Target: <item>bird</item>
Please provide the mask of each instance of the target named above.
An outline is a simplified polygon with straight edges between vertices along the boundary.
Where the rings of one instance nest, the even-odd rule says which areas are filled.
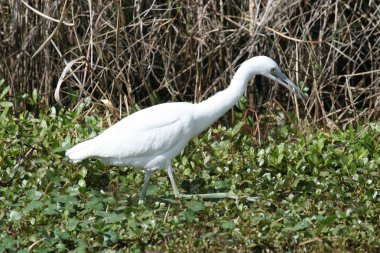
[[[261,75],[278,82],[302,100],[306,101],[307,97],[280,69],[276,62],[267,56],[255,56],[243,62],[236,71],[228,87],[200,103],[178,102],[171,102],[154,105],[131,114],[105,130],[97,136],[76,145],[65,152],[70,161],[77,163],[85,159],[97,159],[106,165],[121,166],[131,166],[145,171],[143,187],[140,196],[140,200],[145,200],[149,182],[154,171],[161,169],[166,169],[175,197],[185,196],[180,194],[173,175],[172,160],[182,152],[192,138],[198,135],[209,127],[237,103],[243,95],[249,81],[253,76]],[[217,193],[212,196],[218,198],[229,197],[236,198],[236,196],[222,193]],[[210,194],[197,194],[203,197],[211,197]]]

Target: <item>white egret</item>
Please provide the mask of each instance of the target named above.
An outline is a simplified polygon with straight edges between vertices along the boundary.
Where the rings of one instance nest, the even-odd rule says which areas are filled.
[[[181,196],[174,180],[171,162],[185,147],[192,138],[202,132],[237,103],[242,96],[250,79],[256,75],[262,75],[277,81],[304,101],[307,97],[281,71],[278,66],[271,58],[264,56],[257,56],[243,62],[234,76],[228,88],[200,103],[196,104],[184,102],[175,102],[159,104],[134,113],[110,127],[96,137],[78,144],[67,151],[66,155],[72,162],[78,162],[88,158],[95,158],[106,164],[118,166],[125,166],[130,165],[145,170],[144,184],[140,197],[144,201],[150,179],[154,171],[160,168],[166,168],[175,196]],[[219,198],[228,197],[236,198],[236,196],[223,193],[217,194],[198,194],[198,196]]]

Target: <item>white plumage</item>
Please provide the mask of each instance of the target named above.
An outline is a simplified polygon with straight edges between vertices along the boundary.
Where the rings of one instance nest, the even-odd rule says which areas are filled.
[[[273,60],[265,56],[258,56],[245,61],[239,68],[233,78],[229,87],[206,100],[198,104],[178,102],[160,104],[134,113],[107,129],[95,138],[85,141],[66,151],[66,155],[72,162],[78,162],[88,158],[96,158],[107,164],[119,166],[131,165],[137,168],[144,169],[146,173],[141,198],[145,200],[146,192],[150,178],[154,170],[166,167],[175,195],[179,194],[172,172],[171,162],[184,148],[190,140],[208,127],[231,108],[242,96],[250,78],[255,75],[263,75],[277,81],[302,99],[306,99],[305,95],[283,74]]]
[[[191,115],[193,109],[192,104],[186,103],[166,103],[151,107],[140,111],[125,118],[106,130],[97,137],[79,144],[67,151],[66,155],[75,163],[87,158],[96,158],[107,164],[120,166],[127,165],[131,165],[142,168],[157,169],[157,167],[166,167],[166,161],[170,151],[177,146],[182,145],[182,149],[190,139],[193,134],[194,129],[190,127],[192,119]],[[177,110],[172,111],[174,105]]]

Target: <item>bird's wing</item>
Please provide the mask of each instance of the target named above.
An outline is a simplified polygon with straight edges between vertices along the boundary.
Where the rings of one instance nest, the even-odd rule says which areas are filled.
[[[185,139],[190,140],[192,137],[192,129],[191,125],[192,119],[192,104],[186,103],[168,103],[151,107],[132,114],[109,128],[98,136],[86,142],[78,144],[78,146],[82,145],[81,149],[76,150],[87,150],[81,156],[81,160],[88,157],[111,158],[133,158],[155,156],[164,153],[172,148],[179,142]],[[74,153],[76,146],[71,149],[74,151],[68,151],[69,156]]]

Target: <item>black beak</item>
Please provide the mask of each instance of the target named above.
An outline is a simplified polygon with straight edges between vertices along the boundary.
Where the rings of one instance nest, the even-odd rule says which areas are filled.
[[[289,78],[284,74],[280,71],[279,71],[273,75],[278,82],[285,87],[294,94],[305,102],[306,102],[307,98],[308,98],[293,82],[289,80]]]

